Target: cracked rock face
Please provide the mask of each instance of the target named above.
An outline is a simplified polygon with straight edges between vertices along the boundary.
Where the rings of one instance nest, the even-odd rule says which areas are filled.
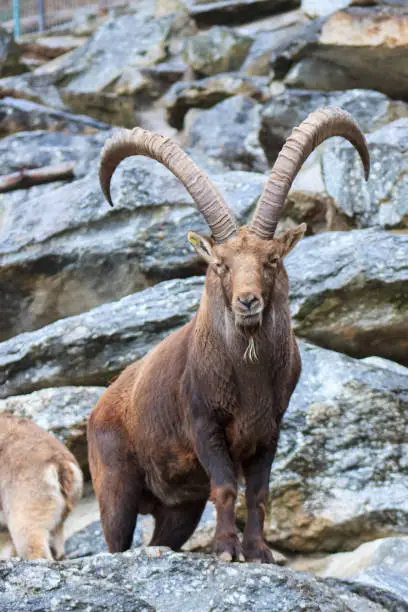
[[[408,263],[408,238],[406,234],[397,234],[370,229],[347,232],[332,232],[303,239],[296,248],[287,258],[286,263],[291,285],[291,306],[294,328],[297,334],[323,346],[358,357],[377,355],[408,365],[406,345],[407,329]]]
[[[406,453],[408,442],[408,369],[383,360],[377,360],[376,364],[352,359],[343,355],[301,343],[302,375],[284,417],[277,455],[272,470],[270,485],[270,500],[265,529],[267,541],[279,548],[304,552],[349,550],[368,540],[407,532],[408,506],[408,465]]]

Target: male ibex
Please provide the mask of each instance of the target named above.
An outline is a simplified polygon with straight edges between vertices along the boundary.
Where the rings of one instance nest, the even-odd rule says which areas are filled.
[[[63,523],[72,508],[82,495],[83,477],[75,457],[56,438],[39,427],[29,419],[17,417],[8,413],[0,413],[0,527],[8,528],[14,547],[9,551],[11,557],[14,553],[26,559],[46,558],[51,560],[63,557],[64,553]]]
[[[139,128],[123,131],[106,142],[101,158],[100,179],[103,192],[111,204],[110,184],[115,168],[128,155],[145,155],[161,162],[184,183],[211,229],[211,238],[190,231],[188,240],[208,265],[204,292],[198,312],[190,322],[172,334],[141,360],[128,367],[106,391],[91,414],[88,427],[89,457],[93,482],[99,502],[104,533],[110,552],[122,551],[130,547],[138,513],[152,513],[156,521],[151,544],[179,549],[194,531],[209,495],[215,504],[217,515],[214,550],[221,558],[272,561],[273,557],[262,536],[271,466],[277,446],[280,422],[299,377],[301,365],[297,345],[291,328],[288,279],[282,260],[305,233],[305,224],[274,238],[281,209],[292,183],[302,164],[313,149],[330,136],[344,136],[357,148],[368,178],[369,156],[364,136],[349,114],[333,106],[313,112],[293,133],[280,153],[262,194],[250,226],[239,228],[231,210],[208,178],[172,140]],[[241,548],[235,524],[235,506],[238,476],[242,470],[246,480],[247,520]]]

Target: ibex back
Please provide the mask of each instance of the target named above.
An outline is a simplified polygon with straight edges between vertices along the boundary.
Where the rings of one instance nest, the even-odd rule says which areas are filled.
[[[181,179],[193,197],[211,229],[211,238],[189,232],[189,241],[208,265],[203,296],[198,311],[192,321],[171,335],[140,361],[128,367],[106,391],[91,414],[88,427],[89,457],[93,482],[99,502],[104,532],[110,552],[122,551],[130,547],[138,513],[152,513],[156,521],[151,544],[179,549],[194,531],[209,497],[215,502],[217,515],[214,550],[222,559],[272,562],[272,555],[263,538],[263,527],[271,467],[278,441],[280,423],[300,374],[300,357],[290,321],[288,277],[282,260],[306,231],[304,224],[274,238],[280,211],[296,174],[310,152],[329,136],[340,135],[351,141],[359,151],[368,177],[369,157],[364,137],[349,115],[339,109],[329,107],[315,112],[297,129],[282,149],[262,194],[250,226],[239,228],[231,210],[205,174],[170,140],[137,128],[132,131],[123,130],[106,143],[101,159],[100,176],[103,191],[110,202],[110,180],[117,165],[128,155],[147,155],[163,163]],[[235,525],[235,506],[238,478],[242,473],[246,482],[247,520],[241,546]]]

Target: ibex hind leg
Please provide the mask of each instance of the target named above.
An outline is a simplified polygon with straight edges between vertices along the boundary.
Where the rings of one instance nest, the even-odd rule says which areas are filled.
[[[188,502],[175,506],[171,507],[161,504],[154,510],[155,528],[150,544],[152,546],[166,546],[178,551],[182,546],[192,535],[198,524],[205,507],[207,499],[192,502]]]
[[[142,482],[137,466],[132,458],[126,451],[126,445],[120,431],[110,430],[94,427],[90,420],[88,431],[88,441],[90,465],[95,491],[98,499],[102,526],[109,552],[113,553],[125,551],[131,547],[138,512]]]

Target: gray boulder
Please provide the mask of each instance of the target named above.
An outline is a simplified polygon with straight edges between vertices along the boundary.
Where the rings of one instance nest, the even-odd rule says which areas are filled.
[[[111,208],[104,199],[96,174],[96,159],[106,135],[70,136],[58,133],[43,134],[46,143],[54,139],[57,145],[53,158],[64,156],[64,149],[59,145],[65,140],[78,143],[76,153],[81,156],[82,166],[92,170],[85,178],[25,200],[4,198],[3,226],[0,236],[0,291],[3,297],[0,309],[0,337],[5,338],[20,332],[37,328],[61,317],[72,315],[138,290],[160,280],[201,273],[204,268],[186,238],[188,229],[207,232],[208,228],[183,185],[163,166],[145,158],[135,158],[124,161],[116,171],[113,181],[113,199],[116,207]],[[229,172],[214,175],[214,180],[242,223],[248,218],[262,190],[265,176],[253,173]],[[46,162],[41,149],[23,148],[28,138],[21,133],[2,141],[4,166],[8,162],[11,170],[17,156],[15,149],[6,146],[6,141],[13,137],[13,143],[21,140],[21,155],[33,163]],[[86,159],[83,143],[86,139],[99,144],[96,150],[92,147]]]
[[[163,99],[166,108],[167,118],[170,125],[178,129],[183,127],[184,118],[187,112],[191,108],[209,108],[221,101],[232,96],[239,95],[249,96],[257,100],[262,100],[268,95],[267,90],[267,77],[253,77],[242,75],[235,73],[226,74],[221,74],[195,81],[181,81],[174,84],[168,91]]]
[[[197,308],[202,292],[203,280],[200,276],[183,280],[171,280],[109,304],[105,304],[86,313],[58,321],[37,331],[25,333],[0,344],[0,370],[1,396],[15,395],[46,387],[76,385],[105,385],[128,364],[140,358],[171,332],[190,320]]]
[[[408,44],[404,25],[407,17],[406,3],[399,6],[363,6],[344,8],[325,18],[316,20],[317,27],[309,26],[298,37],[299,43],[282,50],[281,57],[288,57],[287,68],[297,61],[310,60],[299,69],[297,80],[292,73],[290,82],[297,87],[301,82],[303,87],[312,89],[317,85],[320,89],[322,76],[316,80],[316,73],[321,70],[322,60],[326,63],[325,74],[325,89],[335,89],[346,85],[347,77],[351,88],[358,86],[367,89],[376,89],[392,97],[408,100]]]
[[[253,41],[250,37],[242,35],[229,28],[220,26],[215,26],[208,30],[186,39],[183,53],[183,57],[186,62],[193,70],[202,75],[211,76],[220,73],[231,72],[239,69],[243,62]]]
[[[242,73],[250,75],[261,75],[273,77],[274,73],[274,67],[280,69],[280,62],[285,63],[284,58],[281,57],[282,49],[287,53],[287,49],[298,44],[298,37],[304,34],[304,27],[306,20],[298,19],[297,21],[282,26],[276,29],[266,28],[257,32],[254,41],[240,70]]]
[[[69,110],[62,100],[60,93],[55,84],[55,75],[42,71],[43,72],[33,71],[21,75],[2,78],[0,80],[0,98],[9,97],[23,99],[59,110]]]
[[[72,93],[99,92],[108,91],[115,93],[119,89],[121,94],[132,93],[132,90],[124,91],[120,79],[125,72],[131,68],[136,69],[157,63],[166,59],[169,50],[170,38],[189,34],[193,32],[191,23],[186,16],[180,13],[167,15],[156,19],[152,16],[147,16],[143,13],[136,12],[117,17],[108,21],[97,30],[95,34],[91,36],[85,45],[67,55],[64,60],[56,63],[54,76],[57,84],[63,82],[66,89]]]
[[[101,121],[132,127],[135,122],[134,113],[135,107],[150,106],[152,89],[141,73],[142,69],[164,61],[181,51],[181,43],[182,37],[195,33],[195,26],[186,14],[181,13],[166,15],[156,19],[151,12],[137,11],[128,13],[107,21],[79,48],[37,69],[30,80],[47,81],[49,87],[60,89],[60,97],[62,104],[76,112],[87,114]]]
[[[408,503],[408,464],[405,459],[408,440],[408,369],[398,372],[388,368],[386,363],[378,367],[336,353],[301,343],[302,374],[283,421],[278,451],[272,470],[270,489],[270,501],[266,523],[266,539],[280,549],[306,552],[350,550],[366,541],[394,534],[407,533]]]
[[[57,609],[66,610],[76,607],[101,611],[116,609],[120,612],[156,610],[160,612],[177,612],[182,609],[188,612],[208,612],[215,609],[225,611],[235,609],[260,612],[268,611],[285,612],[292,610],[323,610],[327,612],[384,612],[391,609],[404,611],[404,600],[395,596],[394,602],[397,607],[391,608],[380,603],[382,591],[373,587],[369,597],[354,593],[352,589],[334,581],[329,583],[306,574],[270,565],[248,564],[224,564],[209,556],[173,553],[163,548],[148,548],[115,555],[101,554],[93,557],[62,563],[11,561],[0,563],[0,575],[5,586],[0,595],[0,607],[18,612],[33,612],[40,609],[46,612]]]
[[[16,132],[35,130],[65,131],[71,134],[89,134],[104,130],[110,129],[109,125],[97,121],[89,117],[76,115],[56,110],[22,99],[18,99],[6,97],[0,100],[0,137]]]
[[[339,140],[328,143],[323,154],[323,170],[327,192],[334,198],[337,208],[348,217],[353,224],[358,227],[380,226],[387,228],[408,228],[408,118],[397,120],[369,135],[368,139],[371,161],[371,170],[369,182],[361,181],[361,172],[356,159],[350,147],[344,146],[344,142]]]
[[[86,434],[86,427],[88,415],[104,391],[103,387],[61,387],[43,389],[26,395],[10,397],[0,401],[0,412],[8,411],[16,415],[30,418],[38,425],[58,438],[76,457],[85,475],[89,476]]]
[[[291,302],[293,322],[296,333],[320,345],[358,357],[377,355],[408,365],[405,339],[407,335],[408,273],[408,236],[373,230],[355,230],[350,232],[333,232],[321,234],[304,239],[287,258],[286,263],[291,285]]]
[[[188,117],[187,124],[187,143],[189,147],[201,151],[206,155],[219,161],[227,168],[235,170],[253,170],[265,173],[268,169],[267,161],[258,139],[261,106],[249,97],[241,96],[236,96],[219,103],[210,110],[195,111],[192,120]]]
[[[378,129],[397,119],[408,116],[408,104],[391,100],[386,96],[376,91],[357,89],[346,91],[329,92],[292,89],[286,89],[283,93],[271,99],[264,105],[261,116],[261,122],[260,139],[270,163],[274,162],[282,146],[294,127],[300,124],[307,116],[311,112],[322,106],[333,105],[338,106],[348,111],[358,122],[364,132],[369,133]]]
[[[23,131],[0,139],[0,153],[2,161],[0,172],[1,176],[24,169],[35,169],[70,161],[76,161],[75,176],[79,177],[83,176],[89,171],[89,167],[98,157],[102,146],[108,135],[105,130],[94,134],[85,135],[65,132],[35,130],[33,131]],[[8,235],[7,222],[10,193],[0,195],[0,201],[3,211],[4,222],[1,229],[0,242]],[[24,222],[20,216],[20,220],[15,227],[17,231],[22,230]],[[36,215],[40,212],[38,208],[31,213]],[[20,214],[25,206],[23,202]],[[4,251],[0,246],[0,252]],[[18,222],[15,217],[14,223]]]

